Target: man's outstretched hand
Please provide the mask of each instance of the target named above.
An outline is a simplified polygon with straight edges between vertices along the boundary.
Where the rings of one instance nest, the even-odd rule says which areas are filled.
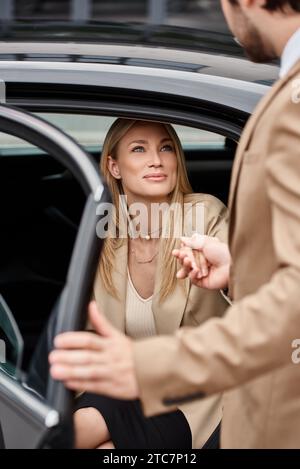
[[[231,258],[227,244],[220,241],[214,237],[195,234],[189,238],[183,237],[182,240],[181,248],[173,250],[173,254],[179,261],[182,267],[177,274],[177,278],[183,279],[189,277],[194,285],[211,290],[227,288],[228,283]]]
[[[89,304],[89,319],[96,333],[90,332],[69,332],[58,335],[54,340],[55,349],[49,354],[50,372],[53,379],[63,381],[66,387],[75,391],[85,391],[109,396],[121,399],[134,399],[138,397],[138,387],[134,368],[132,342],[129,338],[114,328],[98,309],[95,300]]]

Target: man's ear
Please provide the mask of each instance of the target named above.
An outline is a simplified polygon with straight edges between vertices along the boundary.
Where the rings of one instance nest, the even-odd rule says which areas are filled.
[[[108,169],[111,175],[116,179],[121,179],[121,177],[117,160],[113,158],[110,156],[108,156]]]

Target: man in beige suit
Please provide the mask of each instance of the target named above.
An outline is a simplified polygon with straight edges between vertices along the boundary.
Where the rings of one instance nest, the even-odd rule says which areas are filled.
[[[280,79],[260,104],[248,123],[241,140],[234,164],[230,193],[230,219],[229,246],[232,259],[230,268],[229,293],[234,302],[223,318],[212,319],[195,329],[184,328],[172,336],[156,337],[134,343],[111,327],[103,317],[98,315],[95,304],[90,305],[90,317],[95,327],[102,336],[87,340],[81,333],[72,333],[56,338],[56,346],[62,349],[87,348],[97,352],[100,365],[83,371],[70,358],[73,351],[65,349],[65,355],[51,355],[53,378],[62,379],[72,389],[87,389],[117,397],[130,398],[140,397],[146,414],[151,415],[172,410],[182,402],[211,395],[218,392],[225,392],[221,438],[222,448],[285,448],[300,447],[300,365],[292,362],[293,341],[300,337],[300,77],[300,0],[222,0],[222,6],[230,27],[252,59],[258,61],[281,57]],[[219,247],[223,257],[213,257],[209,241],[205,240],[202,250],[212,265],[207,281],[199,279],[198,284],[214,287],[225,287],[230,258],[222,242]],[[214,274],[220,274],[218,284]]]

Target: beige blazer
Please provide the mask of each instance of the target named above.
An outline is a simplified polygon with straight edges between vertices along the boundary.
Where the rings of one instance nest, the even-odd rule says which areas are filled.
[[[159,290],[161,283],[161,268],[163,260],[163,253],[159,252],[152,306],[157,334],[172,334],[182,326],[196,327],[208,319],[215,316],[222,316],[226,308],[227,304],[220,292],[214,292],[202,290],[190,285],[189,279],[185,281],[186,292],[182,287],[179,282],[173,293],[159,304]],[[116,253],[117,267],[113,273],[113,282],[119,294],[119,301],[107,293],[98,274],[94,285],[94,295],[98,305],[114,326],[125,333],[125,315],[128,255],[126,240]],[[221,418],[221,396],[217,395],[204,400],[182,405],[180,408],[184,413],[189,423],[193,437],[193,444],[199,447],[205,442],[218,424]],[[204,208],[204,229],[205,233],[223,240],[227,240],[227,209],[220,201],[211,195],[203,194],[192,194],[185,196],[185,203],[194,203],[201,202]],[[159,366],[158,362],[152,361],[150,366],[154,369]],[[190,235],[188,224],[184,235]]]
[[[173,408],[163,404],[164,398],[173,398],[174,406],[179,397],[202,393],[208,395],[228,390],[224,398],[224,413],[222,423],[221,442],[222,448],[300,448],[300,365],[292,362],[292,341],[300,337],[300,107],[299,98],[300,62],[298,62],[286,77],[277,82],[271,91],[262,101],[249,121],[240,142],[233,169],[230,193],[230,216],[229,241],[232,258],[230,290],[235,302],[222,319],[213,319],[197,329],[179,331],[176,337],[157,338],[134,345],[137,374],[145,411],[147,415]],[[154,370],[149,364],[157,361],[158,367]]]

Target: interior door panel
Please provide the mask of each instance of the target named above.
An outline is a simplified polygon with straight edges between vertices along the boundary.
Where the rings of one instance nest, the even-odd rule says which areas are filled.
[[[45,403],[37,399],[32,395],[20,384],[8,377],[2,375],[0,378],[0,417],[2,424],[2,445],[7,449],[23,449],[38,448],[42,446],[50,430],[59,424],[59,414]],[[1,446],[1,434],[0,436],[0,448]]]
[[[80,185],[69,173],[65,176],[65,169],[50,156],[43,154],[36,156],[12,154],[8,157],[0,158],[0,196],[3,203],[0,238],[2,249],[0,268],[0,290],[14,314],[25,340],[24,366],[26,369],[40,333],[47,322],[52,308],[64,285],[72,251],[84,205],[85,197]]]

